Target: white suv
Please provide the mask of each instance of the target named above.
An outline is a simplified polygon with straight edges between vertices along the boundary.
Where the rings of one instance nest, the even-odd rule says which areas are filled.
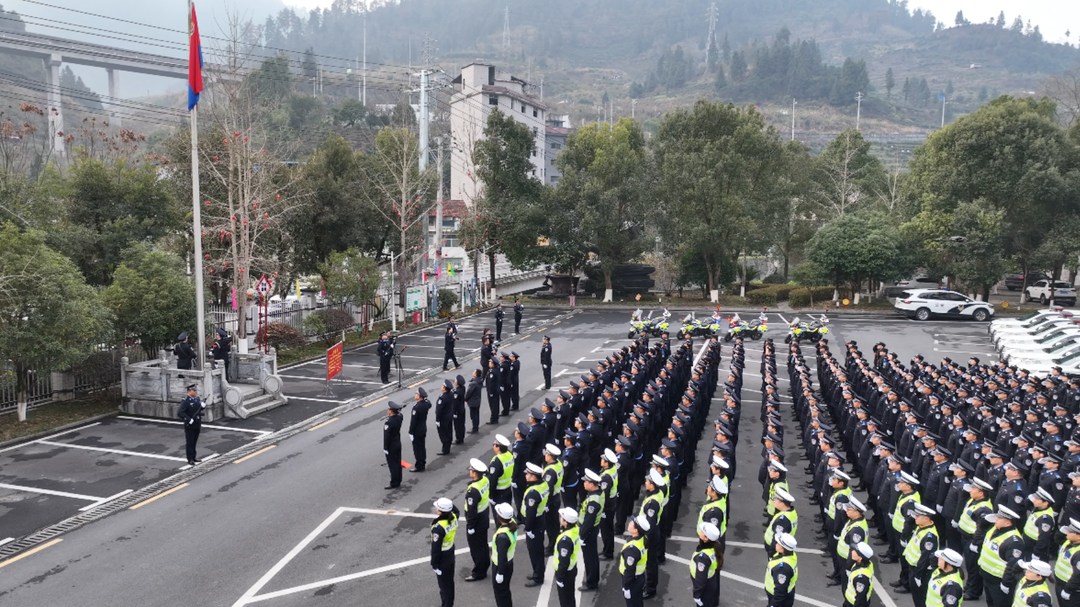
[[[1067,305],[1075,305],[1077,298],[1077,291],[1073,284],[1063,281],[1055,281],[1053,284],[1053,291],[1052,298],[1055,303],[1059,303]],[[1029,300],[1037,300],[1041,303],[1046,304],[1051,300],[1050,280],[1040,280],[1029,286],[1025,289]]]
[[[937,289],[917,289],[905,292],[898,297],[894,306],[896,310],[911,318],[923,321],[936,317],[953,318],[970,318],[981,322],[991,319],[995,313],[993,307],[984,302],[977,302],[959,293],[952,291]]]

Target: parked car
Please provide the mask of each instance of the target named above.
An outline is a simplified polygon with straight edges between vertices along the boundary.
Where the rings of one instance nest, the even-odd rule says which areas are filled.
[[[1006,288],[1011,291],[1017,291],[1024,287],[1024,277],[1023,273],[1007,274],[1004,280]],[[1048,279],[1049,277],[1040,272],[1028,272],[1027,284],[1031,285],[1040,280]]]
[[[1042,325],[1059,323],[1067,321],[1074,316],[1073,311],[1057,308],[1035,312],[1020,318],[1011,318],[999,319],[991,322],[988,328],[988,332],[993,339],[1002,334],[1033,331]]]
[[[916,289],[937,289],[939,286],[939,281],[923,274],[912,278],[899,281],[893,286],[883,288],[883,296],[888,298],[891,297],[900,297],[904,292]]]
[[[1012,364],[1015,364],[1027,370],[1035,376],[1044,376],[1049,374],[1054,367],[1060,367],[1063,374],[1070,376],[1080,375],[1080,347],[1072,352],[1050,361],[1022,359],[1018,358],[1008,361]]]
[[[1077,298],[1077,290],[1071,283],[1063,281],[1055,281],[1053,284],[1053,294],[1052,298],[1055,303],[1059,302],[1066,305],[1075,305]],[[1029,300],[1037,300],[1041,303],[1045,304],[1049,302],[1051,298],[1050,280],[1044,279],[1035,282],[1027,287],[1026,292]]]
[[[984,302],[978,302],[956,292],[938,289],[917,289],[905,292],[903,296],[899,297],[894,305],[895,309],[909,317],[922,321],[926,321],[933,317],[956,318],[970,318],[981,322],[991,319],[994,313],[993,307]]]

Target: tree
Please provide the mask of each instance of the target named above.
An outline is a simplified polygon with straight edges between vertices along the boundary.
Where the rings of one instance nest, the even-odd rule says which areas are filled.
[[[742,81],[746,76],[748,67],[746,61],[744,53],[741,51],[736,51],[731,56],[729,69],[732,80],[736,82]]]
[[[562,212],[572,217],[574,222],[574,239],[581,243],[584,249],[596,255],[605,286],[605,301],[612,301],[612,274],[616,267],[639,256],[652,244],[644,235],[645,219],[650,209],[647,196],[646,157],[645,137],[639,122],[625,117],[614,125],[587,126],[570,137],[566,148],[555,161],[563,173],[557,188],[559,198],[565,203]]]
[[[870,153],[871,144],[863,138],[860,132],[854,129],[848,129],[833,139],[819,157],[819,167],[815,177],[820,216],[829,218],[841,216],[864,201],[873,199],[876,194],[885,188],[887,177],[882,161]]]
[[[170,253],[152,249],[144,243],[139,243],[123,252],[122,261],[114,272],[112,284],[102,292],[102,299],[116,320],[114,325],[116,342],[121,343],[132,337],[137,337],[140,346],[149,358],[156,358],[158,351],[173,343],[178,334],[185,331],[195,333],[197,326],[194,286],[187,277],[182,259]]]
[[[896,279],[913,270],[913,259],[905,246],[903,237],[893,224],[882,214],[849,214],[835,218],[822,226],[807,243],[806,258],[816,264],[838,291],[845,285],[849,286],[853,295],[859,293],[863,282],[867,280],[885,280]]]
[[[714,85],[716,90],[720,90],[726,87],[728,83],[725,75],[723,66],[718,64],[715,69],[716,75],[714,81]]]
[[[773,210],[772,214],[762,212],[760,228],[783,259],[782,276],[787,282],[791,263],[801,255],[806,243],[812,235],[819,222],[817,205],[814,196],[813,178],[817,160],[810,154],[808,147],[799,142],[789,142],[784,149],[784,165],[786,169],[782,178],[781,189],[775,198],[776,204],[763,210]]]
[[[912,92],[912,86],[910,78],[905,78],[904,85],[903,83],[902,90],[905,104],[909,102],[909,98]]]
[[[1004,11],[1001,11],[998,16],[995,23],[996,27],[1000,28],[1004,28],[1006,23],[1006,19]]]
[[[10,362],[16,385],[18,420],[25,421],[27,417],[28,388],[32,373],[46,373],[55,369],[62,369],[79,362],[89,355],[107,332],[110,319],[92,287],[88,286],[74,263],[46,245],[43,233],[33,230],[22,231],[10,221],[0,229],[0,350]]]
[[[304,52],[301,67],[301,73],[306,82],[314,83],[317,79],[318,75],[318,66],[316,61],[314,52],[312,47],[308,47]],[[313,89],[304,89],[307,90],[315,90]]]
[[[715,31],[710,34],[706,54],[707,52],[706,70],[711,73],[715,72],[720,65],[720,51],[716,41]]]
[[[1019,14],[1014,20],[1010,27],[1010,30],[1017,33],[1022,33],[1024,28],[1024,23],[1022,18]]]
[[[971,202],[965,202],[958,205],[952,217],[952,235],[963,237],[962,241],[951,236],[942,243],[951,262],[947,270],[949,275],[953,276],[971,292],[981,293],[986,302],[991,287],[1000,281],[1005,272],[1004,262],[1001,252],[1004,241],[1003,227],[1004,211],[994,208],[982,199]]]
[[[887,70],[885,77],[885,85],[887,92],[887,99],[891,99],[891,92],[895,85],[895,79],[893,70],[890,66]]]
[[[962,10],[957,12],[954,23],[958,27],[969,25],[969,21],[965,18]]]
[[[724,39],[722,46],[722,58],[725,63],[730,61],[732,59],[731,54],[731,47],[728,38],[727,32],[725,32]]]
[[[362,125],[367,115],[367,109],[362,102],[352,97],[347,97],[335,111],[333,115],[336,122],[340,125],[346,127],[358,127]]]
[[[1056,102],[1059,119],[1065,127],[1071,126],[1080,116],[1080,65],[1058,75],[1049,78],[1045,85],[1046,94]]]
[[[358,249],[351,248],[343,252],[333,252],[319,267],[319,272],[323,279],[327,297],[333,304],[342,304],[348,302],[359,306],[373,301],[381,281],[381,275],[375,260],[362,254]]]
[[[778,133],[765,125],[762,115],[751,107],[742,110],[733,105],[698,101],[691,110],[678,109],[666,115],[652,141],[655,150],[656,182],[655,197],[661,205],[662,214],[668,216],[666,242],[679,243],[698,254],[705,265],[708,286],[713,300],[717,299],[721,274],[744,249],[763,243],[753,241],[760,234],[754,221],[775,199],[780,186],[783,156]]]

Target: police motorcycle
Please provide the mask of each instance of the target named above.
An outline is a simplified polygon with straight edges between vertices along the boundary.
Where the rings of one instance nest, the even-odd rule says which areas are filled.
[[[730,342],[734,339],[740,337],[748,337],[752,330],[749,323],[741,319],[739,315],[737,314],[729,319],[728,330],[724,338],[724,342]]]
[[[793,340],[807,340],[812,343],[816,343],[828,333],[828,329],[825,325],[829,322],[828,318],[823,314],[819,320],[813,319],[809,322],[800,321],[798,317],[794,318],[789,327],[789,332],[784,341],[785,343],[789,343]]]
[[[677,332],[677,338],[681,340],[688,337],[710,336],[716,333],[719,329],[719,317],[715,315],[706,320],[698,319],[694,313],[690,312],[682,321],[683,325],[681,329]]]
[[[642,318],[642,310],[638,309],[633,313],[629,322],[631,327],[628,333],[628,339],[631,339],[643,332],[646,332],[651,325],[651,311],[649,318]]]
[[[652,337],[661,337],[663,333],[669,331],[671,312],[665,307],[662,315],[653,319],[651,326],[647,327]]]

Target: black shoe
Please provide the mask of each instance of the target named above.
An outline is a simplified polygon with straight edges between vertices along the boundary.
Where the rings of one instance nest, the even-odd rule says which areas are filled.
[[[582,584],[584,585],[580,586],[577,590],[582,592],[589,591],[596,591],[598,588],[598,586],[589,586]]]
[[[964,601],[973,601],[980,600],[981,596],[979,595],[964,595],[963,598]]]
[[[194,466],[196,462],[192,460],[189,460],[188,463],[189,466]]]
[[[415,467],[411,469],[410,468],[410,473],[419,473],[424,472],[424,468],[419,468]]]
[[[528,588],[533,587],[539,586],[543,584],[543,581],[541,580],[538,581],[534,579],[531,579],[525,583],[524,586]]]
[[[194,459],[192,463],[195,464],[201,463],[203,460],[197,458],[195,459]]]
[[[901,594],[911,594],[911,589],[905,586],[901,586],[903,587],[896,588],[894,592]]]
[[[599,556],[599,560],[605,561],[609,561],[613,560],[613,554],[609,555],[610,554],[603,554]]]
[[[498,425],[498,421],[490,421],[485,424],[487,425]]]
[[[833,578],[828,578],[829,580],[827,584],[825,585],[828,587],[835,587],[841,585],[841,581],[837,579]]]
[[[873,542],[873,545],[878,546],[883,546],[888,544],[889,543],[885,540],[878,540]]]
[[[544,552],[544,556],[547,557],[552,557],[553,555],[553,550],[545,550]]]
[[[448,455],[451,453],[448,451],[441,451],[437,453],[439,454],[437,455],[442,456]]]
[[[815,498],[811,498],[808,502],[812,505],[820,505],[820,501],[819,500]]]
[[[862,485],[859,485],[851,488],[854,490],[857,491],[862,491],[866,490],[866,487]]]
[[[657,596],[655,591],[649,591],[643,593],[642,598],[643,600],[647,599],[651,599]]]
[[[399,488],[399,485],[391,485],[384,487],[384,490],[390,490]]]
[[[534,575],[529,574],[531,575],[526,576],[526,579],[529,581],[535,580]]]
[[[893,564],[899,561],[895,558],[889,557],[884,557],[886,558],[882,558],[879,562],[883,564]]]
[[[463,444],[464,440],[465,439],[460,439],[455,441],[455,444],[459,445]]]
[[[465,578],[466,583],[467,582],[471,582],[478,581],[482,580],[486,578],[486,575],[479,576],[471,575],[470,575]]]
[[[890,581],[889,586],[894,588],[898,588],[904,585],[903,581],[898,580],[897,581],[891,582]]]

